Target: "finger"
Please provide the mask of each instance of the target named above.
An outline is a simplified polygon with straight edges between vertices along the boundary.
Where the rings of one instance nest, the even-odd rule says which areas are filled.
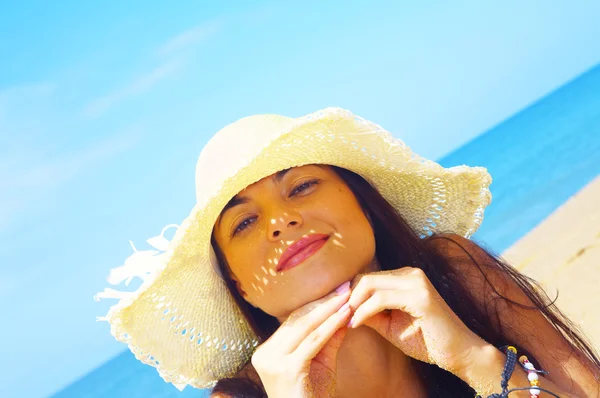
[[[279,349],[286,353],[292,353],[305,338],[322,324],[346,303],[350,295],[349,282],[346,282],[335,291],[320,299],[306,305],[293,312],[275,333],[272,337],[279,341],[277,344]]]
[[[319,353],[323,350],[338,330],[344,328],[350,317],[351,313],[349,305],[345,304],[337,312],[332,315],[306,337],[294,352],[293,355],[297,357],[300,361],[316,358]],[[339,337],[343,337],[346,333],[343,333],[324,350],[323,354],[319,359],[326,362],[322,364],[335,367],[333,359],[337,357],[337,353],[342,342]]]
[[[413,300],[410,291],[403,291],[383,290],[375,293],[355,310],[351,320],[348,325],[349,327],[354,328],[358,327],[368,319],[381,312],[387,310],[395,309],[403,311],[412,316],[418,317],[418,315],[412,313],[414,312],[411,304]]]
[[[315,361],[326,367],[335,373],[337,368],[337,355],[349,328],[343,326],[336,331],[314,358]]]
[[[352,291],[349,302],[352,309],[356,309],[376,292],[383,290],[407,290],[412,289],[418,286],[415,280],[405,275],[379,274],[367,274],[356,278],[353,280]]]
[[[390,325],[392,315],[391,312],[385,311],[376,314],[371,317],[364,320],[363,325],[370,327],[376,331],[385,338],[389,340],[391,336],[388,334],[391,332],[398,336],[405,336],[407,333],[412,334],[420,325],[419,320],[404,312],[399,311],[394,314],[394,320],[393,331]]]
[[[405,266],[400,268],[392,270],[387,270],[357,275],[351,282],[351,287],[354,288],[362,279],[380,279],[381,287],[384,288],[396,288],[397,286],[394,281],[394,279],[389,279],[386,277],[401,277],[402,279],[421,278],[425,275],[423,271],[420,268]]]
[[[313,387],[314,397],[334,397],[336,392],[330,387],[335,386],[337,370],[337,359],[338,353],[348,329],[345,327],[338,329],[317,355],[311,363],[309,376]],[[324,373],[322,368],[329,370]]]
[[[391,315],[389,311],[384,311],[376,314],[364,320],[362,324],[371,328],[378,332],[381,335],[386,338],[388,334],[390,322],[390,315]]]

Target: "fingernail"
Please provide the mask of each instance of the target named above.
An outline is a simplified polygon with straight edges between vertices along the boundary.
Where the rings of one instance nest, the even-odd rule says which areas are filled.
[[[344,283],[336,288],[335,290],[338,295],[342,294],[348,291],[350,286],[350,282],[348,281]]]
[[[347,311],[349,308],[349,303],[347,303],[343,305],[338,311],[339,313],[343,313]]]
[[[354,318],[353,316],[347,324],[347,327],[349,328],[353,328],[352,327],[354,321]]]

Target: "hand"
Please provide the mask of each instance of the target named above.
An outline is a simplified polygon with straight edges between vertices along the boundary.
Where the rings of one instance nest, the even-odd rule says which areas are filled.
[[[410,357],[438,366],[455,374],[462,370],[473,347],[480,346],[483,340],[469,329],[448,306],[420,268],[404,267],[396,270],[385,271],[357,276],[352,282],[352,292],[349,302],[354,314],[348,327],[355,328],[363,324],[372,328]]]
[[[350,296],[349,282],[346,282],[333,292],[323,298],[308,304],[293,312],[268,340],[258,347],[252,357],[252,364],[257,372],[269,397],[280,398],[280,397],[291,398],[335,397],[336,368],[337,354],[347,330],[345,326],[351,314],[347,302]]]

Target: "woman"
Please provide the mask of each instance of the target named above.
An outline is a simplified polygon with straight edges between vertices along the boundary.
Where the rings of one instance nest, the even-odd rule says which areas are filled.
[[[476,393],[486,396],[499,391],[507,356],[498,348],[509,343],[528,355],[534,367],[550,373],[534,382],[531,370],[515,369],[505,389],[526,388],[510,396],[545,395],[532,384],[561,396],[599,396],[600,361],[592,348],[533,282],[466,238],[477,229],[489,200],[490,177],[483,168],[460,167],[447,169],[420,157],[380,127],[340,109],[331,108],[295,120],[272,115],[245,118],[223,129],[204,148],[197,165],[198,203],[169,246],[162,235],[148,241],[165,254],[138,252],[110,277],[116,283],[138,275],[145,281],[135,293],[124,293],[108,315],[116,339],[127,342],[138,359],[157,367],[162,377],[176,385],[215,386],[212,396],[255,397],[472,396]],[[111,290],[104,295],[120,296]]]

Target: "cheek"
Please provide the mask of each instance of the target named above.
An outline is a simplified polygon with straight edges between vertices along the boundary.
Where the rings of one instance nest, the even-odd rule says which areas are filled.
[[[372,228],[366,216],[358,204],[354,202],[348,203],[339,203],[337,215],[337,224],[335,226],[339,233],[338,239],[341,245],[339,246],[343,253],[345,258],[354,259],[353,263],[357,266],[364,266],[371,262],[375,254],[375,240]]]
[[[245,299],[253,305],[271,313],[270,304],[272,305],[273,297],[278,297],[280,288],[281,281],[279,280],[281,276],[275,272],[276,264],[273,260],[280,256],[272,249],[266,249],[262,246],[249,243],[246,243],[242,249],[234,251],[229,260],[231,269],[245,294]],[[275,300],[275,302],[280,302],[280,300]]]
[[[270,279],[269,284],[255,283],[252,288],[252,294],[248,293],[248,301],[250,301],[252,305],[259,308],[266,313],[275,317],[284,317],[295,309],[292,302],[294,300],[290,300],[290,287],[279,284],[277,280]],[[256,286],[256,290],[254,290],[254,286]]]
[[[258,272],[249,273],[245,273],[239,277],[245,294],[246,301],[270,315],[276,317],[284,317],[303,303],[297,301],[303,298],[296,293],[307,288],[297,281],[290,281],[280,274],[272,275],[267,268],[266,274],[261,268]]]

